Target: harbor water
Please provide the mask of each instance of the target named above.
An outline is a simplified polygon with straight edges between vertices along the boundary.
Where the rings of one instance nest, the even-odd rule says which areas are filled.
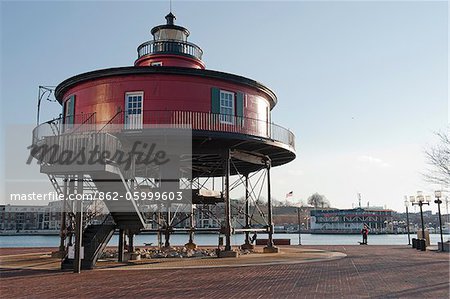
[[[0,248],[17,247],[58,247],[59,243],[59,236],[55,235],[42,236],[36,235],[30,235],[26,236],[23,235],[19,236],[0,236]],[[343,235],[305,234],[301,234],[301,245],[357,245],[361,239],[361,235]],[[369,245],[408,245],[408,238],[406,234],[382,234],[380,235],[369,235],[368,241]],[[207,245],[214,246],[218,244],[219,234],[197,234],[195,237],[195,242],[200,245]],[[157,245],[157,236],[154,234],[142,234],[135,236],[134,242],[136,246],[140,246],[147,244]],[[175,234],[171,236],[171,246],[183,245],[188,242],[188,235],[184,234]],[[291,239],[291,244],[295,245],[299,244],[299,234],[275,234],[273,238]],[[244,234],[237,234],[232,236],[232,241],[233,245],[239,245],[243,243],[244,239]],[[440,234],[430,234],[431,245],[436,245],[440,238]],[[118,245],[118,234],[113,236],[108,245],[113,246]],[[257,238],[267,238],[267,235],[259,234]],[[449,235],[444,235],[444,241],[449,240]],[[411,238],[416,237],[412,233]]]

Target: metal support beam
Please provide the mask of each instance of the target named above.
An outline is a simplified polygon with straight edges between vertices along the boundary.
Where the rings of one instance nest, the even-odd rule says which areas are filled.
[[[82,244],[83,222],[83,205],[82,200],[78,200],[76,203],[75,236],[75,256],[73,266],[74,264],[74,273],[81,273],[81,265],[82,259],[81,252]],[[83,194],[83,179],[82,181],[83,176],[79,174],[77,185],[77,194]]]
[[[123,262],[124,260],[124,249],[125,233],[124,229],[120,229],[119,231],[119,235],[118,252],[118,262]]]
[[[232,230],[231,221],[231,209],[230,186],[230,152],[228,149],[225,156],[225,240],[226,238],[225,247],[225,251],[231,251],[231,234]]]
[[[162,222],[161,215],[161,210],[160,212],[161,207],[161,205],[158,209],[157,216],[157,237],[158,247],[160,250],[162,246],[162,242],[161,227],[162,225],[161,220]]]
[[[170,247],[170,237],[172,221],[171,216],[171,205],[172,204],[168,203],[167,210],[167,214],[165,230],[165,243],[164,247]]]
[[[73,246],[73,242],[74,234],[75,227],[73,221],[74,220],[71,216],[70,220],[68,232],[68,246]],[[69,176],[68,185],[68,194],[74,194],[75,192],[75,176]],[[69,209],[69,207],[72,214],[76,212],[77,207],[76,206],[76,202],[72,201],[71,202],[67,202],[67,209]]]
[[[255,232],[268,233],[268,228],[258,228],[252,227],[254,228],[247,228],[249,229],[243,228],[235,228],[233,229],[233,233],[248,232]]]
[[[166,226],[164,232],[165,236],[165,240],[164,247],[168,248],[169,246],[170,248],[170,227],[168,226]]]
[[[61,205],[60,232],[60,240],[59,251],[61,254],[65,252],[66,248],[65,249],[66,230],[66,207],[67,195],[68,187],[67,176],[65,176],[63,183],[64,183],[63,190],[63,200]]]
[[[128,232],[128,237],[129,241],[128,250],[129,253],[133,253],[134,251],[134,236],[133,232]]]
[[[230,150],[230,156],[233,158],[246,162],[258,165],[264,165],[266,164],[266,160],[265,156],[261,155],[257,155],[253,153],[248,153],[236,150],[232,150],[231,152]]]
[[[190,214],[190,222],[191,230],[189,232],[189,243],[193,244],[194,234],[194,229],[195,225],[194,220],[194,215],[193,208],[192,206],[192,210]]]
[[[249,189],[248,191],[249,184],[248,180],[249,180],[248,174],[245,174],[245,228],[248,229],[250,228],[250,210],[249,193]],[[251,232],[247,231],[245,233],[245,243],[246,245],[250,245],[250,233]]]
[[[194,210],[194,206],[195,205],[191,204],[190,222],[191,231],[189,233],[189,244],[191,244],[191,247],[194,243],[194,239],[195,223]],[[193,183],[191,179],[190,181],[190,188],[192,191],[193,187]]]
[[[194,208],[192,203],[191,207],[191,211],[189,216],[190,220],[189,240],[185,245],[185,247],[189,249],[193,249],[197,247],[198,246],[194,243],[195,225]]]
[[[269,161],[268,160],[267,167],[267,186],[268,206],[268,221],[269,229],[268,238],[268,242],[267,247],[273,247],[273,234],[274,230],[273,217],[272,203],[271,194],[271,187],[270,174],[270,170],[271,166]]]

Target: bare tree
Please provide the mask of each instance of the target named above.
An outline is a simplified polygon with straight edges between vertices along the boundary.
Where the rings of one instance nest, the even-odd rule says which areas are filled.
[[[330,203],[329,202],[324,195],[321,195],[316,192],[309,197],[307,201],[310,206],[311,204],[315,208],[321,207],[322,208],[330,207]]]
[[[448,188],[450,185],[450,137],[447,129],[447,132],[440,132],[436,134],[439,139],[439,143],[435,146],[431,147],[425,151],[425,155],[427,162],[431,168],[424,174],[425,178],[428,182],[434,183],[439,185],[443,185]]]
[[[104,216],[108,214],[108,211],[104,202],[95,200],[90,202],[88,203],[90,204],[85,205],[83,211],[84,209],[83,216],[83,222],[86,226],[92,222],[96,221],[101,221]]]

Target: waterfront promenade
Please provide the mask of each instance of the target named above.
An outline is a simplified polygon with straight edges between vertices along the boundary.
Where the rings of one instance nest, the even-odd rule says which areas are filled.
[[[39,263],[32,259],[34,253],[40,251],[35,249],[0,249],[0,260],[2,264],[0,293],[3,298],[33,297],[38,298],[74,297],[83,298],[107,298],[123,296],[165,298],[204,298],[225,297],[242,298],[246,297],[261,298],[449,298],[449,254],[432,251],[421,252],[406,246],[344,246],[304,246],[302,255],[296,245],[285,249],[284,257],[274,255],[262,258],[263,264],[245,262],[248,257],[233,259],[214,259],[225,261],[229,264],[221,267],[220,263],[215,265],[192,261],[190,266],[183,267],[182,261],[177,261],[169,269],[156,268],[150,264],[140,264],[117,267],[107,266],[94,270],[76,274],[54,270],[50,267],[51,261],[43,256]],[[19,266],[13,267],[7,261],[13,259],[28,259],[33,266],[28,269]],[[275,261],[264,264],[269,260]]]

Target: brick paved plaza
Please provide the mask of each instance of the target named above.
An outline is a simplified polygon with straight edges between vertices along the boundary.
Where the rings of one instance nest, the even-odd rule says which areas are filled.
[[[317,262],[308,262],[293,264],[256,265],[243,267],[231,266],[220,268],[150,269],[142,269],[142,265],[85,271],[80,274],[50,270],[1,269],[1,298],[15,298],[19,297],[42,298],[79,297],[84,298],[99,297],[107,298],[123,296],[163,298],[229,298],[361,298],[449,298],[449,255],[432,251],[420,252],[405,246],[306,246],[301,249],[317,249],[344,252],[348,257]],[[14,254],[15,250],[1,250],[0,254],[4,256]],[[34,251],[28,249],[21,252],[28,254]]]

